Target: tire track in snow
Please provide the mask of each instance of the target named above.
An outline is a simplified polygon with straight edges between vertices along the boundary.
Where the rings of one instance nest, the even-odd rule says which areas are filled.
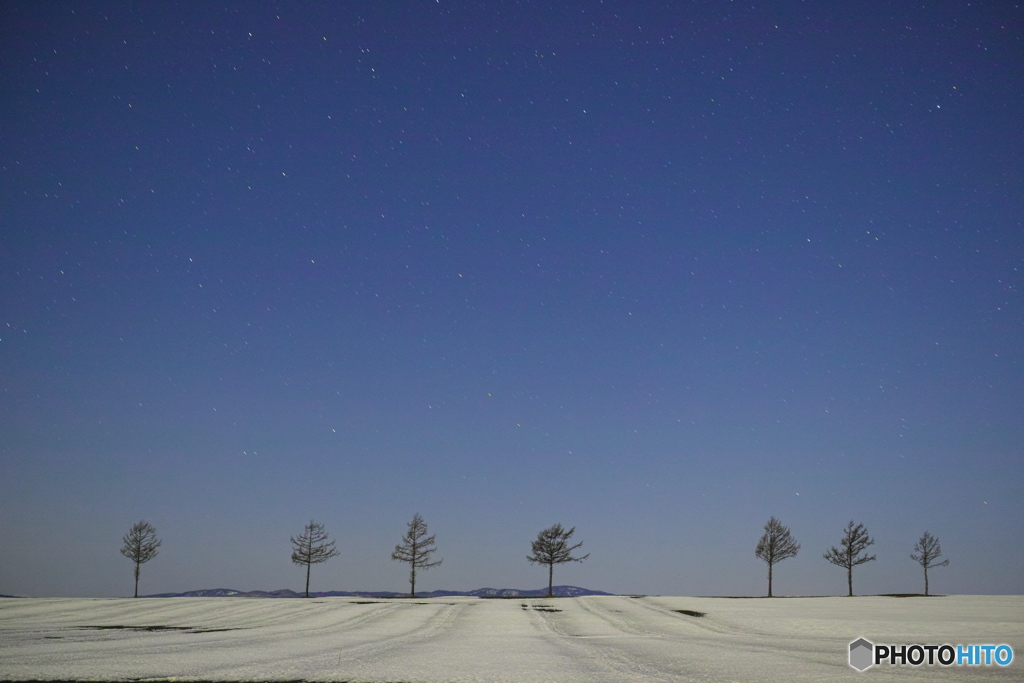
[[[189,602],[180,605],[154,604],[155,612],[138,611],[141,605],[122,602],[119,611],[112,605],[88,605],[76,610],[44,609],[49,628],[35,618],[26,619],[38,627],[12,633],[0,649],[0,671],[11,657],[33,670],[46,672],[55,664],[51,678],[78,678],[98,668],[111,668],[118,678],[197,676],[205,678],[242,678],[265,677],[269,671],[281,678],[304,678],[318,670],[337,671],[339,640],[353,652],[382,650],[425,637],[442,628],[453,606],[425,606],[394,602],[363,605],[349,601],[291,604],[276,601],[240,602],[211,603],[209,599],[182,599]],[[178,622],[181,626],[204,627],[214,621],[237,630],[200,633],[132,630],[131,626],[156,625],[170,621]],[[402,624],[397,615],[412,610],[429,610],[426,621]],[[129,629],[82,630],[86,625],[126,625]]]
[[[396,603],[387,605],[391,608],[383,616],[396,616],[405,610],[399,608],[409,609],[426,607],[430,608],[443,607],[440,611],[436,609],[422,623],[411,630],[390,636],[376,637],[370,642],[353,645],[341,645],[336,654],[339,660],[346,660],[352,663],[362,660],[380,658],[382,654],[390,650],[431,639],[446,630],[470,604],[464,603],[443,603],[436,605],[429,603],[413,603],[405,604]]]
[[[642,599],[635,600],[638,607],[664,615],[672,620],[681,616],[680,622],[688,625],[693,629],[706,632],[710,634],[723,635],[742,638],[776,638],[780,635],[777,631],[754,627],[737,625],[735,619],[731,619],[728,615],[723,616],[712,613],[705,617],[699,618],[687,618],[675,612],[675,608]]]
[[[715,647],[722,642],[721,636],[727,636],[734,652],[746,652],[756,657],[769,655],[801,661],[813,660],[825,665],[834,663],[834,655],[821,655],[819,644],[807,642],[806,638],[780,634],[753,628],[741,628],[715,620],[713,616],[703,617],[686,617],[676,612],[674,608],[636,598],[633,603],[637,609],[655,613],[664,617],[663,623],[680,625],[679,635],[687,642]],[[836,652],[841,652],[848,641],[841,638],[836,647]],[[682,628],[689,632],[684,633]]]
[[[607,600],[597,601],[583,597],[577,599],[581,608],[589,614],[626,633],[637,636],[650,637],[663,637],[665,633],[649,629],[638,625],[635,619],[630,619],[624,610],[613,610],[606,606]]]
[[[664,618],[659,621],[669,627],[671,631],[652,632],[668,637],[690,636],[704,632],[720,635],[768,635],[737,628],[718,621],[714,615],[702,617],[694,617],[683,615],[671,608],[648,602],[642,598],[630,598],[629,607],[655,613]],[[640,621],[650,621],[641,618]]]
[[[281,628],[280,624],[254,638],[251,634],[241,638],[236,643],[226,642],[211,645],[211,649],[191,653],[205,660],[204,672],[183,670],[175,671],[176,676],[201,676],[211,679],[243,680],[272,678],[291,680],[319,678],[361,679],[366,677],[352,674],[362,671],[372,672],[393,658],[394,653],[414,644],[428,640],[445,630],[460,607],[453,604],[428,605],[397,602],[366,605],[371,609],[354,619],[333,619],[305,628]],[[244,658],[228,658],[214,664],[221,654],[228,654],[232,647],[250,654]]]
[[[630,680],[677,682],[681,680],[678,672],[669,670],[650,663],[650,659],[629,651],[635,645],[658,635],[628,625],[625,621],[602,613],[586,603],[585,599],[575,598],[557,603],[566,605],[566,609],[556,613],[531,610],[542,629],[551,634],[574,659],[600,662],[608,679],[613,681]],[[600,629],[589,628],[578,619],[577,607],[588,619],[595,619],[602,625]],[[601,633],[575,633],[571,631],[605,631]],[[575,629],[569,625],[570,620],[576,620]]]

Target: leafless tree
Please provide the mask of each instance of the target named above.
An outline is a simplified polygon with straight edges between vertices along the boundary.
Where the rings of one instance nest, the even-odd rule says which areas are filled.
[[[549,576],[548,597],[552,597],[553,568],[555,564],[571,562],[581,562],[589,557],[589,553],[580,557],[573,557],[572,552],[582,546],[582,542],[569,546],[569,540],[575,531],[575,526],[566,532],[559,523],[540,532],[536,540],[532,542],[532,549],[533,555],[526,557],[530,563],[547,565],[549,569]]]
[[[860,555],[866,548],[874,544],[874,540],[869,537],[866,529],[863,524],[856,524],[851,520],[845,530],[838,550],[834,545],[829,551],[825,553],[823,557],[834,565],[845,567],[848,573],[848,595],[853,597],[852,584],[852,567],[877,559],[875,555]]]
[[[435,543],[435,535],[427,536],[428,526],[417,512],[409,524],[401,543],[396,545],[390,559],[410,563],[410,597],[415,598],[415,590],[416,576],[418,571],[441,565],[444,560],[431,561],[431,557],[436,550]]]
[[[783,560],[797,556],[800,546],[791,536],[789,528],[781,524],[773,515],[764,527],[765,532],[759,540],[754,554],[768,564],[768,597],[772,597],[772,583],[773,565]]]
[[[155,528],[143,519],[133,525],[123,538],[123,545],[120,550],[121,554],[133,561],[135,584],[134,597],[138,598],[138,585],[141,564],[145,563],[157,556],[158,549],[163,542],[157,538]]]
[[[915,553],[910,556],[912,559],[921,564],[924,570],[925,586],[925,595],[929,596],[928,570],[929,568],[946,566],[950,563],[948,559],[941,562],[936,562],[937,558],[942,555],[940,543],[937,538],[933,537],[927,530],[920,539],[916,543],[914,549]]]
[[[306,579],[305,597],[309,598],[309,585],[311,568],[312,564],[322,563],[339,554],[335,547],[335,541],[328,541],[328,535],[323,524],[311,520],[304,528],[303,533],[297,538],[293,536],[291,540],[293,551],[291,558],[292,562],[298,565],[303,565],[307,568]]]

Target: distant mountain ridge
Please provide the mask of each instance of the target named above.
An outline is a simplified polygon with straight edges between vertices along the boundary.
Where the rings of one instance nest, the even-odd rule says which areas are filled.
[[[251,598],[296,598],[303,597],[304,593],[283,589],[272,591],[242,591],[224,588],[194,590],[178,593],[164,593],[141,596],[151,598],[188,597],[228,597]],[[547,588],[533,590],[481,588],[471,591],[459,591],[437,590],[416,593],[419,598],[465,596],[487,598],[546,597]],[[330,591],[314,592],[310,591],[310,597],[351,597],[374,598],[401,598],[409,596],[407,592],[371,591]],[[610,593],[573,586],[553,586],[552,591],[555,597],[570,597],[600,595],[615,595]]]

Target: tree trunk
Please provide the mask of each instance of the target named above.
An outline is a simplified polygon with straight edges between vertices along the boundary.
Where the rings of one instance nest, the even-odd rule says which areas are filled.
[[[415,572],[415,568],[412,568],[410,576],[411,584],[411,588],[410,597],[415,599],[415,580],[416,576]]]
[[[925,596],[929,596],[929,589],[928,580],[927,567],[924,568],[925,586]]]
[[[852,584],[852,567],[848,567],[848,597],[853,597]]]
[[[552,587],[553,581],[553,563],[549,565],[549,584],[547,597],[551,598],[553,595]]]
[[[773,597],[772,590],[772,564],[769,564],[768,581],[768,597]]]
[[[134,572],[135,583],[134,596],[132,597],[137,598],[138,596],[138,584],[140,572],[140,567],[138,562],[136,562]]]
[[[309,596],[309,585],[310,579],[311,563],[307,563],[307,573],[305,591],[305,597],[308,598]]]

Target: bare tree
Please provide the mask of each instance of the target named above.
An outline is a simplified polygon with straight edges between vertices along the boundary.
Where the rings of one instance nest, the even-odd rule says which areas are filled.
[[[425,570],[442,564],[443,560],[431,561],[432,554],[436,551],[435,542],[436,535],[427,536],[428,526],[417,512],[409,524],[401,543],[395,546],[390,559],[410,563],[410,597],[415,598],[415,589],[416,577],[418,570]]]
[[[141,564],[145,563],[157,556],[162,541],[157,538],[155,528],[143,519],[133,525],[123,538],[123,545],[120,550],[121,554],[133,561],[135,584],[134,597],[138,598],[138,585]]]
[[[571,562],[581,562],[589,557],[589,553],[581,557],[573,557],[572,552],[582,546],[582,542],[570,546],[568,542],[575,531],[575,526],[566,532],[559,523],[540,532],[536,540],[532,542],[532,556],[527,556],[529,563],[547,565],[549,569],[549,576],[548,597],[552,597],[553,568],[555,564]]]
[[[948,559],[941,562],[936,562],[937,558],[942,555],[940,543],[937,538],[933,537],[927,530],[920,539],[916,543],[914,549],[915,553],[910,556],[912,559],[921,564],[924,570],[925,586],[925,596],[929,596],[928,568],[946,566],[950,563]]]
[[[844,532],[839,549],[834,546],[822,556],[834,565],[845,567],[848,572],[848,595],[853,597],[852,584],[852,567],[877,559],[875,555],[860,555],[867,547],[874,544],[874,540],[869,537],[866,529],[863,524],[856,524],[851,520]]]
[[[339,554],[335,547],[335,541],[328,541],[328,535],[323,524],[311,520],[304,528],[303,533],[297,538],[293,536],[290,540],[293,546],[293,551],[291,559],[294,564],[307,566],[305,596],[309,598],[309,585],[311,568],[312,564],[322,563]]]
[[[781,524],[773,515],[764,527],[765,532],[759,540],[754,554],[768,564],[768,597],[772,597],[772,581],[773,565],[783,560],[797,556],[800,546],[791,536],[789,528]]]

